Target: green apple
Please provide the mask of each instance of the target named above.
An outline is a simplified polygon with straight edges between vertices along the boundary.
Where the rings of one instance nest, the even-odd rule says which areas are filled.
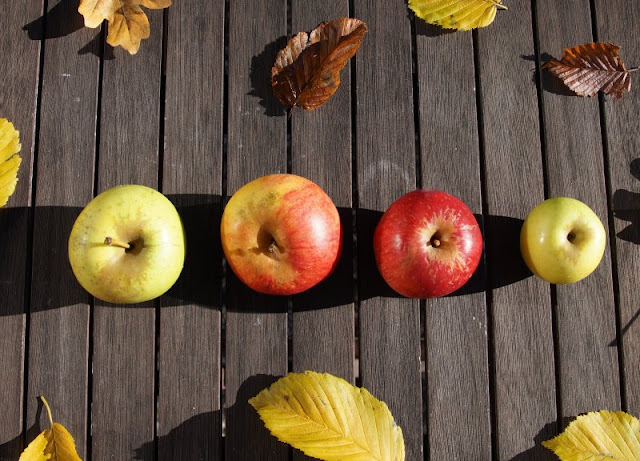
[[[151,188],[139,185],[126,185],[112,188],[95,197],[80,214],[75,222],[70,235],[68,246],[69,258],[73,272],[80,284],[95,297],[111,303],[137,303],[151,300],[165,293],[177,280],[182,270],[185,256],[185,242],[184,231],[179,214],[171,202],[161,193]]]
[[[601,261],[606,245],[606,232],[600,219],[587,205],[573,198],[557,197],[542,202],[529,213],[521,229],[520,240],[521,253],[526,264],[535,275],[551,283],[558,284],[567,284],[576,282],[586,277],[594,271]]]

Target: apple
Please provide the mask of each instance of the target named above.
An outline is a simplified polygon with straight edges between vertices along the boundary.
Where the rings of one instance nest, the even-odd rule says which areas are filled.
[[[382,276],[389,286],[402,295],[415,298],[429,298],[443,296],[453,292],[465,284],[472,276],[480,261],[483,247],[481,231],[473,214],[464,203],[457,198],[444,192],[435,190],[417,190],[408,193],[395,201],[383,215],[374,232],[374,252],[377,265]]]
[[[338,211],[329,196],[316,184],[302,177],[290,174],[274,174],[258,178],[240,188],[230,199],[224,210],[221,223],[221,238],[223,250],[230,267],[240,280],[254,290],[265,294],[290,295],[307,290],[327,277],[337,265],[342,248],[342,230]]]
[[[586,204],[573,198],[555,197],[544,201],[534,208],[526,218],[521,230],[520,239],[521,253],[526,264],[533,273],[546,281],[556,284],[567,284],[576,282],[586,277],[594,271],[601,261],[606,245],[606,232],[600,219]]]
[[[80,284],[93,296],[109,303],[138,303],[153,299],[165,293],[177,280],[182,270],[185,256],[185,236],[180,216],[171,202],[161,193],[151,188],[139,185],[126,185],[112,188],[98,195],[86,206],[75,221],[69,238],[68,247],[69,258],[73,272]]]

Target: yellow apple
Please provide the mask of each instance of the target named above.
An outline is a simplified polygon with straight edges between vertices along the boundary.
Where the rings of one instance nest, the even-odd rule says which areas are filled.
[[[70,235],[68,246],[69,258],[73,272],[80,284],[95,297],[111,303],[137,303],[151,300],[165,293],[177,280],[182,270],[185,256],[185,238],[181,219],[173,204],[161,193],[151,188],[139,185],[127,185],[112,188],[95,197],[80,214],[75,222]]]
[[[563,197],[556,197],[542,202],[530,212],[523,225],[520,236],[521,253],[526,264],[535,275],[551,283],[558,284],[567,284],[576,282],[586,277],[594,271],[601,261],[606,245],[606,232],[600,219],[587,205],[575,199]]]

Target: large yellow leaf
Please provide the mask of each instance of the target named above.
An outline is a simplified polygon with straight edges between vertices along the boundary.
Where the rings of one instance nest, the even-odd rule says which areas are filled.
[[[0,207],[2,207],[7,203],[9,198],[14,192],[18,180],[17,175],[22,158],[16,154],[20,151],[21,147],[19,140],[19,132],[14,128],[13,124],[6,119],[0,119]]]
[[[77,453],[74,441],[72,437],[69,433],[61,424],[53,422],[50,408],[44,397],[40,397],[47,411],[51,427],[43,432],[30,443],[20,456],[19,461],[81,461]]]
[[[395,422],[386,404],[376,399],[365,388],[356,388],[344,380],[331,375],[307,371],[303,373],[293,373],[282,378],[248,402],[257,410],[270,432],[281,441],[289,444],[310,456],[327,461],[403,461],[405,457],[404,442],[401,429]]]
[[[563,433],[551,440],[541,443],[547,448],[551,450],[563,461],[595,461],[599,460],[620,461],[640,461],[640,421],[624,412],[612,412],[604,411],[594,412],[579,417],[569,425]]]
[[[468,30],[476,28],[485,27],[492,23],[495,17],[497,9],[508,9],[500,3],[503,0],[409,0],[409,6],[415,13],[419,17],[430,23],[449,29]]]
[[[107,41],[112,46],[121,46],[131,54],[136,54],[139,49],[141,40],[149,37],[150,33],[149,21],[141,6],[151,9],[158,9],[167,8],[172,4],[171,0],[80,0],[78,11],[84,16],[85,26],[93,28],[97,27],[106,19],[109,23]]]

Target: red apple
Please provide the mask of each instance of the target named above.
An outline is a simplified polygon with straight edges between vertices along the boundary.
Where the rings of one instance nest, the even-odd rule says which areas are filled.
[[[480,261],[483,245],[481,232],[473,214],[465,204],[454,196],[435,190],[416,190],[405,195],[392,204],[383,216],[374,233],[374,252],[379,271],[387,283],[396,291],[404,296],[418,298],[429,298],[443,296],[453,292],[465,284],[472,276]]]
[[[338,211],[329,196],[316,184],[304,178],[289,174],[274,174],[259,178],[245,185],[232,196],[223,213],[221,225],[221,237],[223,249],[229,265],[240,280],[256,291],[267,294],[288,295],[299,293],[312,287],[327,277],[336,266],[341,252],[342,230]]]

